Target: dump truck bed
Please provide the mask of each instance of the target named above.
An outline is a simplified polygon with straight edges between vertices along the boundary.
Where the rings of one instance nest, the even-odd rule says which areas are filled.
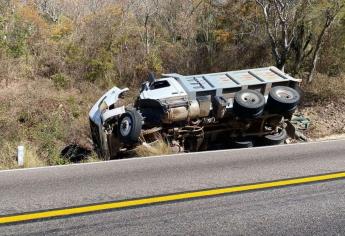
[[[206,95],[221,96],[225,94],[233,93],[245,88],[258,89],[265,95],[267,95],[267,90],[273,86],[271,85],[286,85],[288,86],[292,83],[300,82],[301,81],[292,77],[275,67],[266,67],[264,68],[250,69],[235,71],[230,71],[218,73],[205,74],[185,76],[177,74],[164,74],[163,77],[172,77],[177,80],[188,94],[189,98],[193,99],[197,97]]]

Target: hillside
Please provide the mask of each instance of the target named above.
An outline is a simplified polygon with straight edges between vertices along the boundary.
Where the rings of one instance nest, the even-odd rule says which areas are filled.
[[[132,99],[150,70],[158,76],[162,73],[198,74],[275,65],[292,75],[303,80],[304,100],[299,111],[311,119],[311,128],[304,133],[312,139],[345,132],[345,91],[345,30],[344,0],[332,1],[303,1],[299,4],[290,4],[287,0],[283,8],[277,9],[271,6],[276,1],[235,1],[187,0],[160,1],[148,0],[51,1],[35,0],[30,1],[0,0],[0,169],[16,168],[16,147],[21,144],[26,146],[28,161],[25,166],[56,165],[70,163],[68,159],[61,157],[61,151],[68,146],[77,146],[90,154],[89,162],[98,159],[92,151],[92,143],[89,137],[88,111],[101,94],[113,86],[130,87]],[[263,10],[266,5],[269,10],[266,16]]]

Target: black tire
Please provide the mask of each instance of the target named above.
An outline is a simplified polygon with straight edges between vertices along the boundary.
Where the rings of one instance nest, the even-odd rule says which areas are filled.
[[[240,140],[233,141],[231,146],[234,148],[249,148],[254,146],[253,143],[253,141],[251,140],[242,139],[244,140],[238,139]]]
[[[139,112],[135,109],[127,109],[126,113],[125,113],[120,117],[117,128],[118,130],[118,136],[120,140],[126,144],[132,144],[138,142],[142,127],[142,118]]]
[[[264,96],[259,92],[254,90],[246,89],[236,92],[234,100],[233,109],[233,110],[235,114],[236,115],[243,118],[255,118],[259,116],[263,113],[264,110],[265,100]]]
[[[305,97],[305,93],[300,86],[297,85],[293,88],[299,93],[300,97],[300,100],[298,105],[303,104]]]
[[[285,129],[283,129],[281,130],[275,134],[273,134],[267,135],[262,137],[262,144],[265,145],[269,146],[270,145],[278,145],[283,144],[288,137],[287,133]]]
[[[269,94],[268,100],[267,103],[268,110],[272,113],[282,114],[291,113],[295,111],[300,101],[301,97],[299,92],[292,88],[284,86],[277,86],[272,88]]]

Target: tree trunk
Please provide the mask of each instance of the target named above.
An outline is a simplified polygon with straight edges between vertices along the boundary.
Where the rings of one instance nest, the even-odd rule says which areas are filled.
[[[314,77],[313,76],[315,72],[317,64],[319,57],[320,50],[321,52],[323,38],[327,29],[329,28],[330,24],[328,24],[328,20],[326,20],[326,22],[318,38],[315,50],[313,56],[312,64],[311,68],[309,72],[308,78],[308,82],[311,83]]]
[[[146,50],[146,54],[149,54],[149,38],[148,33],[149,35],[147,24],[145,27],[145,40]]]
[[[145,46],[146,54],[148,55],[150,50],[149,49],[149,31],[148,27],[149,15],[146,15],[145,20],[144,26],[145,28]]]
[[[329,11],[331,10],[326,11],[326,21],[322,30],[317,40],[317,42],[313,56],[313,61],[309,74],[308,79],[308,83],[310,83],[312,82],[314,78],[313,76],[315,72],[317,65],[317,64],[319,57],[320,52],[322,48],[323,40],[324,36],[334,21],[337,15],[344,6],[344,4],[339,6],[338,6],[336,10],[333,12]]]
[[[319,56],[317,55],[316,55],[313,60],[312,66],[308,76],[308,83],[311,83],[313,81],[314,77],[314,75],[316,68]]]

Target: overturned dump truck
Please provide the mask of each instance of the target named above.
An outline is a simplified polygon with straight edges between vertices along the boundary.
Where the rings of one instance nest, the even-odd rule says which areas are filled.
[[[143,83],[139,95],[134,103],[126,106],[123,101],[128,88],[122,89],[114,87],[102,96],[92,108],[89,114],[92,138],[94,143],[95,149],[100,156],[106,159],[121,157],[120,153],[132,150],[140,144],[154,142],[158,139],[164,140],[169,146],[182,152],[190,152],[228,148],[250,147],[254,145],[272,145],[284,143],[288,136],[287,128],[291,126],[289,122],[300,101],[299,80],[294,78],[274,67],[261,68],[217,73],[186,76],[178,74],[163,74],[161,79],[156,79],[150,74],[148,81]]]

